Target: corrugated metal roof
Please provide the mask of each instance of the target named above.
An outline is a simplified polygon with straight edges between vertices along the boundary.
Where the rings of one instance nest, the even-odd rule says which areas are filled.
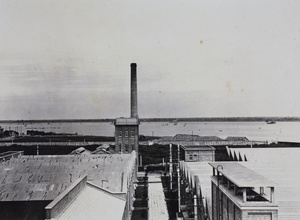
[[[263,176],[244,166],[238,163],[234,162],[210,162],[209,164],[216,169],[219,165],[223,168],[218,170],[221,173],[228,179],[237,186],[240,187],[273,187],[277,184],[276,183]]]
[[[80,193],[74,201],[64,210],[61,213],[57,218],[53,218],[53,220],[77,220],[87,219],[91,220],[106,219],[122,219],[125,207],[126,201],[116,197],[112,196],[105,192],[100,189],[87,185]]]
[[[0,186],[0,201],[11,201],[42,200],[52,200],[69,186],[77,179],[85,175],[88,175],[88,180],[100,186],[113,192],[127,192],[126,184],[135,164],[135,153],[130,154],[96,155],[70,155],[48,156],[23,156],[19,158],[14,158],[5,162],[0,162],[0,171],[1,175]]]
[[[299,175],[300,171],[299,163],[300,153],[300,148],[235,148],[237,149],[232,148],[231,150],[238,152],[247,157],[248,162],[238,162],[241,164],[273,180],[279,185],[275,187],[275,199],[278,204],[279,211],[278,212],[278,220],[294,220],[299,219],[300,213],[300,187],[299,189],[300,181]]]

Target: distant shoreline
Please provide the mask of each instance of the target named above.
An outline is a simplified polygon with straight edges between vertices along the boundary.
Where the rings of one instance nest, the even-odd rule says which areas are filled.
[[[142,122],[175,122],[173,121],[182,122],[257,122],[264,121],[289,122],[298,122],[300,121],[300,117],[191,117],[183,118],[177,117],[179,118],[140,118],[141,123]],[[108,119],[53,119],[31,120],[0,120],[0,123],[86,123],[103,122],[107,122],[109,123],[114,122],[115,119],[111,119],[107,118]]]

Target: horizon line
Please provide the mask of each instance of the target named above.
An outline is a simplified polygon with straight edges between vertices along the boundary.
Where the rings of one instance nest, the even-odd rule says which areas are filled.
[[[300,117],[288,116],[255,116],[251,117],[161,117],[157,118],[153,117],[145,118],[139,118],[139,120],[143,122],[160,121],[175,121],[173,120],[182,121],[264,121],[268,120],[275,121],[300,121]],[[115,121],[116,118],[100,118],[96,119],[26,119],[4,120],[0,120],[0,123],[22,123],[43,122],[111,122]]]

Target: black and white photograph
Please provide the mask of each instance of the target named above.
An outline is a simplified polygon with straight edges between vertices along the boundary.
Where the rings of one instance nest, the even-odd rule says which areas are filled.
[[[292,0],[120,0],[0,0],[0,220],[300,220],[300,100],[300,1]]]

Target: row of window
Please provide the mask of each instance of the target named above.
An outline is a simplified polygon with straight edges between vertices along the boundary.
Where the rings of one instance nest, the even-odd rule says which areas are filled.
[[[190,154],[189,156],[189,160],[197,159],[198,157],[198,155],[196,154],[192,155],[194,154]],[[194,159],[193,157],[194,155]]]
[[[135,136],[135,132],[134,129],[131,129],[131,137]],[[128,137],[129,133],[128,134],[128,130],[123,131],[125,132],[125,137]],[[121,130],[119,132],[119,137],[122,137],[123,134]]]

